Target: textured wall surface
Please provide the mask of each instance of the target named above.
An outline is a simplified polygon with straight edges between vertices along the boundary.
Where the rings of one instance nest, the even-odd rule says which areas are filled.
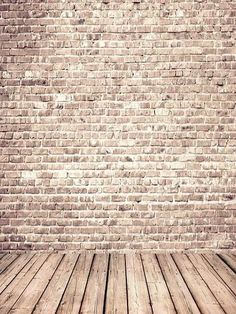
[[[236,143],[235,46],[233,28],[235,24],[236,2],[227,0],[201,1],[108,0],[88,1],[80,0],[2,0],[0,6],[0,40],[1,80],[0,136],[1,224],[1,250],[91,249],[106,250],[150,249],[163,250],[204,249],[233,249],[235,241],[236,177]]]

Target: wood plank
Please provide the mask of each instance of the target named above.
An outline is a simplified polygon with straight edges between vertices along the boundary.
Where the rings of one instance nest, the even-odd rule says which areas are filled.
[[[182,275],[186,282],[188,287],[190,290],[202,313],[212,314],[213,313],[225,313],[221,307],[216,299],[212,293],[189,259],[185,254],[173,254],[173,258],[175,261]]]
[[[236,296],[236,275],[232,270],[231,268],[227,266],[227,264],[222,261],[217,255],[213,254],[203,254],[204,257],[213,268],[218,274],[221,278],[234,293]]]
[[[16,260],[19,255],[15,254],[7,254],[1,258],[0,263],[0,274],[1,274]]]
[[[43,255],[35,255],[18,274],[14,279],[3,292],[1,295],[0,300],[0,312],[3,313],[8,313],[21,294],[38,271],[45,261],[49,255],[45,254],[41,254]]]
[[[14,254],[5,254],[0,261],[0,266],[3,260],[5,270],[0,275],[0,313],[20,314],[43,313],[71,314],[80,313],[85,314],[98,313],[136,314],[157,313],[185,313],[202,314],[236,313],[236,300],[235,296],[236,286],[236,276],[231,268],[227,265],[231,262],[231,267],[235,267],[235,257],[229,254],[222,254],[227,262],[213,254],[173,254],[173,259],[171,255],[137,254],[124,255],[120,254],[111,254],[109,263],[108,255],[104,254],[95,255],[86,253],[79,256],[74,254],[61,255],[57,254],[22,254],[13,258]]]
[[[23,254],[18,257],[15,262],[14,262],[1,274],[0,275],[0,293],[2,293],[5,289],[11,282],[16,276],[25,266],[33,257],[35,255],[30,253],[28,254]]]
[[[87,253],[82,253],[79,257],[78,261],[76,265],[61,302],[57,311],[57,314],[64,314],[66,313],[75,314],[79,313],[80,308],[88,279],[94,256],[93,254]]]
[[[155,255],[153,254],[142,254],[141,257],[143,264],[147,282],[149,292],[152,306],[154,313],[164,313],[169,314],[176,313],[170,294],[167,287],[166,283]]]
[[[219,303],[226,313],[231,314],[235,314],[236,312],[236,301],[235,297],[233,293],[224,282],[221,278],[200,254],[189,254],[189,258],[194,265],[197,270],[212,292]]]
[[[9,313],[13,314],[14,313],[28,314],[32,313],[35,307],[55,272],[63,257],[63,254],[51,254],[34,277],[15,304],[12,309]]]
[[[127,314],[127,299],[126,282],[126,278],[125,259],[124,254],[117,254],[113,253],[115,254],[111,254],[110,261],[109,273],[107,291],[106,304],[105,309],[105,313],[109,314],[110,313],[123,314]]]
[[[219,254],[219,255],[222,259],[234,272],[235,274],[236,272],[236,262],[232,256],[228,254]]]
[[[90,314],[92,313],[101,314],[103,313],[106,284],[106,280],[108,267],[108,261],[109,257],[108,254],[99,254],[95,255],[88,281],[81,307],[80,312],[82,314]]]
[[[190,313],[197,314],[201,314],[187,286],[173,260],[170,254],[161,254],[157,256],[158,260],[165,279],[175,306],[177,313],[181,313],[190,314]]]
[[[7,254],[5,253],[0,253],[0,258],[1,260],[3,256]]]
[[[51,314],[56,312],[62,296],[69,280],[72,272],[74,268],[76,262],[78,258],[78,254],[66,254],[52,278],[45,291],[40,299],[33,312],[34,313],[49,313]]]
[[[150,303],[147,287],[144,274],[140,254],[131,254],[126,256],[127,277],[128,297],[128,307],[129,313],[136,314],[143,314],[152,313],[152,309]]]
[[[236,255],[232,253],[231,255],[229,252],[228,256],[229,254],[236,262]]]

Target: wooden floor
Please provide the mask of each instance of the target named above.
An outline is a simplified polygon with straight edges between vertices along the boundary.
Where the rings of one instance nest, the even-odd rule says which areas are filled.
[[[162,314],[169,313],[210,313],[214,314],[221,313],[236,313],[236,255],[192,254],[156,254],[98,254],[94,255],[89,253],[75,254],[36,254],[30,253],[21,255],[13,254],[0,254],[0,313],[19,313],[23,314],[32,313],[50,314],[57,313],[106,313],[135,314],[158,313]]]

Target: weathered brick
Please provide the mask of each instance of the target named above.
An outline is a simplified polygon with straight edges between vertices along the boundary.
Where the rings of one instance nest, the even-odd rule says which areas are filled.
[[[235,249],[236,169],[235,145],[236,141],[235,71],[236,65],[233,30],[236,11],[233,1],[118,0],[86,1],[65,0],[43,1],[15,1],[5,0],[0,4],[1,76],[0,101],[0,201],[0,250],[7,250],[133,250],[182,250]]]

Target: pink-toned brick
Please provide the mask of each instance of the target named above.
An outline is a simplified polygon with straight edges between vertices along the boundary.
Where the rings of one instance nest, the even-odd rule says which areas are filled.
[[[122,250],[170,251],[183,250],[235,250],[236,170],[236,154],[235,55],[233,30],[236,11],[233,1],[118,0],[86,1],[65,0],[43,1],[24,0],[20,1],[3,0],[0,5],[0,61],[1,65],[0,108],[0,250]]]

